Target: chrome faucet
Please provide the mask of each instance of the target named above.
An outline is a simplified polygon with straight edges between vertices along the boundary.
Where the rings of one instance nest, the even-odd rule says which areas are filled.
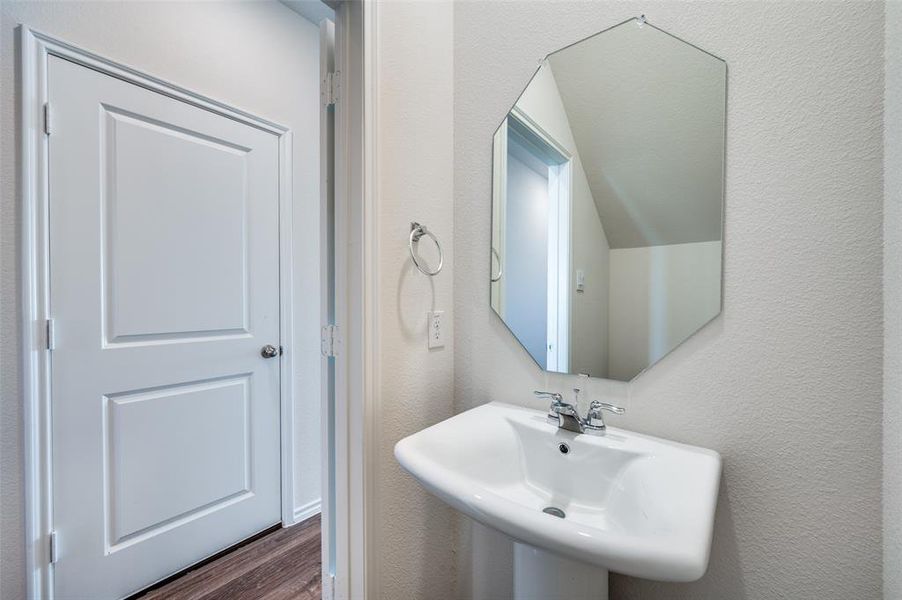
[[[603,417],[603,412],[607,411],[620,415],[625,414],[625,409],[614,405],[598,401],[591,402],[586,418],[582,419],[579,415],[575,405],[564,402],[562,394],[554,392],[534,391],[535,396],[552,399],[547,417],[548,421],[562,429],[578,433],[584,433],[592,435],[603,435],[607,429]],[[578,402],[579,388],[574,388],[577,403]]]
[[[625,408],[602,402],[596,400],[591,402],[585,421],[585,428],[586,432],[593,433],[597,435],[601,435],[606,431],[606,426],[603,416],[603,411],[608,411],[618,415],[622,415],[626,412]]]

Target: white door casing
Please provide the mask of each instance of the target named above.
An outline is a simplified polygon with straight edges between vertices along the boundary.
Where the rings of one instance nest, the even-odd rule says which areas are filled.
[[[51,55],[47,82],[53,129],[49,139],[49,309],[56,333],[51,368],[53,526],[59,543],[53,579],[57,597],[119,598],[280,521],[280,360],[261,357],[262,345],[280,346],[279,232],[280,140],[276,134]]]
[[[319,25],[320,51],[319,56],[321,101],[320,106],[320,239],[321,247],[320,282],[320,323],[323,324],[320,409],[321,427],[320,451],[321,463],[321,574],[323,585],[322,600],[333,600],[335,596],[335,545],[336,520],[335,417],[335,357],[338,351],[336,342],[341,340],[335,328],[335,156],[335,106],[340,74],[336,73],[335,60],[335,23],[325,18]]]

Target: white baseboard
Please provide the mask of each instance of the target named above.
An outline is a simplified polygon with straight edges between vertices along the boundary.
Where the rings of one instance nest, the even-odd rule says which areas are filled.
[[[321,513],[321,499],[317,499],[304,505],[300,506],[294,508],[292,525],[300,523],[316,515]]]

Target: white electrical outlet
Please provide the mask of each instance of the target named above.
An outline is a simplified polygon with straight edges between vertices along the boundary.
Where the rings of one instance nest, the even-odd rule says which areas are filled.
[[[432,311],[427,313],[428,319],[428,348],[431,349],[444,347],[444,340],[443,311]]]

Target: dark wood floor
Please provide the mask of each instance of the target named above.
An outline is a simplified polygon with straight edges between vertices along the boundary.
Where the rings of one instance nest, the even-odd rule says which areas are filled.
[[[321,575],[320,520],[318,516],[295,526],[278,530],[264,536],[141,596],[139,600],[321,600]]]

